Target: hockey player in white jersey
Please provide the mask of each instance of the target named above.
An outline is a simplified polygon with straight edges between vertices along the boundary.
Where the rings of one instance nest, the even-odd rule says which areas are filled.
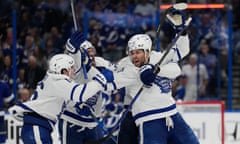
[[[128,42],[129,56],[123,59],[118,67],[124,67],[114,76],[117,87],[118,88],[124,85],[128,89],[127,94],[133,98],[137,97],[135,103],[133,103],[132,108],[133,117],[138,127],[140,136],[139,137],[139,144],[199,144],[198,140],[191,129],[182,118],[176,109],[176,105],[171,95],[171,80],[175,78],[181,73],[177,62],[185,57],[190,52],[189,43],[189,39],[187,34],[185,31],[182,36],[180,36],[178,40],[164,59],[159,69],[161,71],[156,75],[154,72],[154,65],[160,60],[164,53],[151,51],[152,43],[150,37],[144,34],[138,34],[133,36]],[[169,13],[167,16],[167,21],[177,32],[183,30],[185,21],[184,18],[185,14],[180,10],[183,8],[177,9],[173,8],[169,9]],[[144,88],[139,95],[136,95],[143,83],[148,88]],[[129,141],[119,142],[118,144],[130,144]],[[125,136],[130,134],[127,131]]]
[[[146,87],[138,96],[138,98],[132,106],[132,111],[133,117],[139,129],[139,143],[142,144],[199,144],[198,140],[191,129],[177,111],[175,101],[172,97],[171,88],[171,81],[181,74],[181,70],[177,63],[180,60],[186,56],[190,52],[188,35],[184,33],[185,35],[180,36],[178,40],[163,61],[159,67],[159,74],[154,74],[154,65],[159,62],[164,53],[153,51],[151,52],[152,42],[149,36],[145,34],[139,34],[132,36],[128,42],[128,48],[129,58],[126,58],[122,66],[122,70],[117,73],[114,73],[114,79],[117,88],[124,86],[128,88],[128,93],[133,99],[142,85],[143,83]]]
[[[171,95],[171,80],[175,79],[181,72],[180,68],[176,62],[182,58],[185,57],[189,48],[189,42],[187,36],[182,36],[176,44],[178,47],[173,48],[172,52],[169,53],[169,57],[165,59],[164,63],[159,67],[160,71],[156,76],[153,72],[154,66],[160,59],[163,53],[150,52],[151,46],[151,40],[149,36],[144,34],[137,34],[130,39],[128,43],[129,49],[129,60],[126,59],[123,70],[115,75],[114,76],[117,87],[126,86],[129,90],[128,94],[134,98],[137,92],[140,88],[143,82],[149,88],[144,88],[144,89],[132,107],[132,111],[135,122],[139,128],[139,135],[140,133],[139,142],[141,144],[166,144],[172,142],[176,144],[197,144],[198,140],[189,126],[185,122],[177,111],[175,102]]]
[[[83,84],[76,83],[72,79],[74,75],[75,69],[75,63],[72,57],[68,55],[64,54],[57,54],[50,59],[49,64],[49,68],[45,77],[41,82],[39,82],[36,90],[32,96],[30,101],[20,103],[9,109],[10,113],[17,118],[23,118],[23,126],[21,130],[21,137],[24,143],[28,144],[33,143],[37,143],[52,144],[53,142],[51,137],[51,133],[62,109],[65,105],[65,102],[69,100],[79,102],[80,106],[99,91],[101,91],[105,89],[107,83],[113,80],[109,74],[104,75],[93,69],[89,69],[89,73],[95,73],[93,80],[87,83]]]
[[[60,116],[59,123],[59,130],[61,142],[63,144],[82,144],[88,142],[86,141],[91,141],[99,139],[103,137],[103,125],[98,124],[101,122],[101,113],[104,108],[104,104],[110,99],[107,95],[103,95],[100,91],[97,94],[90,98],[85,102],[85,106],[81,108],[80,107],[76,107],[77,103],[73,101],[68,101],[62,112]],[[93,46],[90,42],[86,40],[82,43],[79,42],[83,39],[83,34],[78,31],[74,33],[68,40],[66,46],[66,50],[68,51],[69,55],[73,57],[76,62],[77,67],[82,67],[80,66],[85,60],[80,55],[82,50],[86,53],[87,59],[92,63],[85,62],[87,71],[91,66],[96,67],[100,67],[101,71],[110,71],[105,68],[108,68],[112,70],[116,70],[116,66],[108,61],[100,57],[95,57],[95,50]],[[92,77],[91,73],[88,73],[88,79],[84,79],[82,68],[76,71],[74,79],[78,82],[82,83],[88,82]],[[81,47],[81,52],[80,50]],[[91,60],[90,59],[91,56]]]

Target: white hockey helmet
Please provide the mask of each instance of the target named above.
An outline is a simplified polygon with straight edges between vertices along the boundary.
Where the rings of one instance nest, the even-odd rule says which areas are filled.
[[[61,74],[62,70],[65,69],[68,71],[70,70],[73,65],[74,67],[75,62],[74,64],[74,59],[70,56],[66,54],[59,54],[55,55],[50,59],[49,64],[49,71],[50,73]]]
[[[80,47],[85,49],[86,50],[90,48],[93,49],[94,53],[96,53],[95,47],[94,47],[90,41],[86,40],[80,45]]]
[[[128,53],[129,55],[132,50],[143,49],[145,53],[147,51],[149,51],[150,53],[152,46],[152,41],[149,35],[145,34],[137,34],[133,36],[132,36],[128,42]]]

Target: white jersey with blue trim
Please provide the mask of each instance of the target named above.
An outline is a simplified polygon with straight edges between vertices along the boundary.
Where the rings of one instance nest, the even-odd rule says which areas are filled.
[[[133,116],[137,125],[150,120],[161,118],[173,115],[177,113],[175,101],[172,96],[171,87],[171,80],[175,79],[179,75],[181,74],[181,70],[177,62],[187,55],[189,51],[189,47],[188,42],[189,43],[188,37],[182,37],[181,41],[180,41],[173,47],[160,67],[160,71],[157,76],[152,86],[148,88],[144,88],[135,102],[132,107]],[[130,57],[126,57],[119,66],[122,68],[118,70],[117,73],[114,73],[115,82],[118,88],[126,86],[128,90],[127,94],[131,96],[132,100],[134,98],[141,87],[143,85],[140,79],[139,74],[139,68],[134,66],[131,61]],[[154,65],[160,60],[164,53],[152,51],[150,55],[150,63]],[[176,49],[176,47],[179,42],[187,43],[185,45],[179,45]]]
[[[91,117],[93,116],[83,116],[78,114],[75,107],[76,102],[74,101],[68,101],[62,111],[60,118],[77,125],[85,127],[92,128],[96,126],[97,124],[97,122]],[[99,90],[96,94],[93,94],[91,98],[86,101],[91,101],[91,105],[93,114],[94,116],[98,117],[101,115],[101,111],[98,107],[102,107],[102,100],[103,98]],[[85,83],[89,82],[89,80],[93,78],[91,77],[100,71],[97,70],[93,67],[92,66],[90,70],[88,73],[88,78],[87,80],[81,78],[82,77],[83,77],[83,73],[81,71],[81,76],[78,76],[80,79],[75,80],[80,83]]]
[[[56,122],[57,118],[57,117],[60,113],[62,109],[62,107],[65,101],[70,100],[78,102],[84,102],[95,94],[100,90],[104,90],[101,84],[96,81],[92,81],[86,84],[79,85],[81,84],[75,82],[68,77],[69,76],[58,74],[52,74],[47,72],[47,73],[44,79],[40,82],[39,82],[36,90],[32,96],[30,100],[19,105],[17,106],[22,108],[21,109],[17,108],[18,111],[22,113],[26,111],[27,112],[34,112],[50,120],[54,123]]]
[[[95,57],[95,59],[96,67],[100,66],[98,67],[104,67],[110,70],[115,71],[117,69],[117,65],[101,57]]]
[[[97,124],[96,120],[94,120],[92,116],[83,116],[79,115],[74,107],[74,106],[76,103],[72,101],[71,101],[67,103],[60,116],[60,118],[61,118],[76,125],[91,128],[95,127]],[[92,104],[91,104],[93,115],[97,117],[98,118],[101,116],[102,112],[102,108],[106,101],[107,102],[109,98],[110,97],[107,97],[100,92],[99,92],[93,96],[93,98],[88,99],[91,100]],[[99,72],[96,68],[92,67],[88,73],[88,79],[84,79],[83,71],[82,71],[80,63],[76,63],[76,67],[80,67],[78,71],[76,72],[74,80],[80,83],[85,83],[92,79],[92,75],[93,76],[98,72]],[[116,69],[116,65],[100,57],[95,57],[96,66],[99,66],[107,68],[111,70],[115,70]],[[74,58],[75,61],[81,61],[79,60],[81,53],[79,52],[71,56]]]

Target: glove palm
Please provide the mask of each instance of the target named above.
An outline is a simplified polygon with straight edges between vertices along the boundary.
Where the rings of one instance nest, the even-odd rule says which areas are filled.
[[[180,31],[185,27],[184,23],[185,25],[186,17],[186,13],[185,13],[181,10],[176,9],[174,8],[170,8],[168,11],[167,16],[166,14],[166,19],[169,24],[176,30],[176,32]]]

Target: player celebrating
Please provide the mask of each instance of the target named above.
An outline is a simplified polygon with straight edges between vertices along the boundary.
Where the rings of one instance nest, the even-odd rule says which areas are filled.
[[[99,123],[101,119],[101,114],[103,110],[103,106],[109,98],[107,95],[103,95],[99,92],[90,98],[84,103],[84,107],[76,107],[77,103],[73,101],[68,101],[65,106],[60,116],[59,123],[59,131],[61,143],[66,144],[71,144],[76,143],[81,144],[94,140],[99,139],[103,137],[103,129]],[[93,45],[89,41],[85,40],[82,44],[80,41],[85,38],[81,32],[77,31],[77,32],[73,33],[71,37],[68,40],[66,44],[66,49],[70,56],[73,57],[76,62],[76,64],[80,69],[76,70],[74,77],[74,80],[80,83],[85,83],[92,79],[92,74],[88,72],[88,79],[84,79],[82,67],[83,62],[87,70],[94,69],[97,65],[97,67],[101,66],[101,72],[111,72],[105,68],[109,68],[113,70],[116,68],[114,64],[112,64],[108,61],[100,57],[95,57],[95,53]],[[85,52],[85,57],[82,57],[81,53]]]
[[[189,144],[194,144],[199,142],[196,137],[190,128],[185,122],[177,111],[175,102],[171,95],[171,80],[175,79],[181,72],[179,67],[175,62],[179,60],[185,56],[186,49],[180,47],[181,43],[187,48],[188,46],[187,42],[188,40],[187,36],[182,36],[177,43],[178,47],[174,49],[176,53],[172,58],[168,57],[165,60],[163,64],[159,67],[160,71],[157,75],[154,72],[154,64],[162,57],[161,53],[150,52],[151,46],[151,40],[147,35],[139,34],[134,36],[130,39],[128,43],[130,56],[130,60],[132,63],[125,66],[125,72],[122,72],[122,74],[119,74],[123,82],[122,76],[124,73],[128,73],[127,77],[128,83],[127,81],[128,87],[124,84],[129,90],[129,94],[133,99],[136,94],[138,89],[140,88],[141,82],[149,88],[144,88],[144,89],[134,104],[133,103],[132,111],[135,122],[139,128],[139,133],[140,135],[139,140],[141,144],[164,144],[171,143],[182,144],[180,143]],[[121,81],[117,82],[119,79],[116,75],[115,79],[117,84],[122,83]],[[180,133],[184,133],[184,139]],[[137,76],[138,72],[140,73],[140,77]]]
[[[171,81],[181,74],[181,70],[177,63],[180,60],[186,56],[189,52],[189,40],[188,36],[185,32],[177,41],[175,45],[164,59],[159,67],[155,68],[155,64],[159,62],[164,53],[152,51],[151,52],[152,42],[149,36],[145,34],[137,34],[130,38],[128,45],[129,58],[126,58],[122,65],[123,69],[117,73],[114,74],[115,82],[118,88],[124,86],[128,87],[128,94],[134,99],[137,95],[138,97],[132,107],[132,112],[135,122],[139,128],[139,144],[165,144],[169,143],[174,144],[199,144],[198,140],[191,129],[183,119],[181,115],[177,112],[175,101],[172,97],[171,90]],[[168,15],[169,22],[173,25],[176,30],[180,30],[184,28],[184,18],[181,11],[174,9],[173,8],[172,13],[180,15],[176,17],[171,15]],[[136,95],[143,83],[146,86],[140,94]],[[160,70],[156,75],[154,71],[156,69]]]
[[[54,124],[56,123],[58,115],[59,115],[67,100],[77,101],[80,107],[83,105],[84,101],[85,102],[99,91],[103,91],[107,83],[113,81],[112,77],[108,74],[104,75],[93,69],[89,70],[89,73],[95,73],[93,80],[85,84],[81,84],[77,83],[72,80],[75,70],[75,63],[72,57],[65,54],[59,54],[52,57],[49,62],[49,68],[47,73],[45,77],[38,85],[36,90],[32,96],[30,101],[20,103],[9,109],[10,113],[17,118],[23,118],[23,126],[21,132],[21,137],[24,143],[39,143],[52,144],[51,132],[52,132]]]

